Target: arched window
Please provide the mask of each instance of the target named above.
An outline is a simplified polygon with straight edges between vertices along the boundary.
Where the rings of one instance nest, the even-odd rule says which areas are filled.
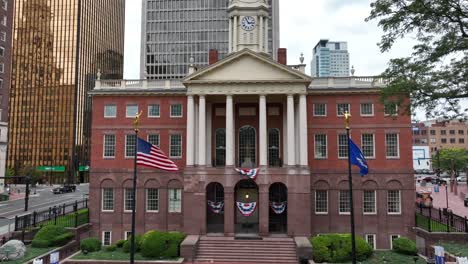
[[[274,128],[270,129],[269,128],[268,145],[268,158],[269,166],[273,166],[277,167],[281,166],[280,155],[280,134],[279,129]]]
[[[225,128],[220,128],[216,130],[215,137],[215,166],[225,166],[226,154],[226,132]]]
[[[239,166],[243,168],[252,168],[256,166],[256,133],[255,129],[251,126],[243,126],[239,131]]]

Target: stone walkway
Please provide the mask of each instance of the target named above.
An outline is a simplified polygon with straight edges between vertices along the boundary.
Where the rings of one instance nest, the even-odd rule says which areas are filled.
[[[463,192],[468,198],[468,188],[466,184],[460,184],[456,187],[458,187],[458,196],[451,192],[450,191],[450,186],[448,186],[448,197],[449,209],[453,211],[453,213],[462,216],[468,216],[468,207],[465,207],[462,197]],[[432,191],[431,195],[433,198],[433,206],[436,208],[440,208],[442,209],[447,207],[446,191],[445,187],[440,187],[438,193],[434,192],[434,185],[429,184],[425,187],[418,186],[416,187],[417,191],[423,190],[424,191]]]

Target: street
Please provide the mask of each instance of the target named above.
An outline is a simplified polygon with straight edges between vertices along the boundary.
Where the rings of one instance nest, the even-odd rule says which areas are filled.
[[[89,188],[89,184],[81,184],[77,186],[76,192],[60,194],[52,194],[52,188],[59,186],[39,186],[35,188],[31,188],[29,200],[28,212],[24,212],[25,202],[24,197],[16,200],[0,202],[0,235],[5,234],[14,229],[14,219],[16,215],[21,215],[30,212],[43,210],[54,206],[72,202],[76,200],[81,200],[88,197]],[[17,193],[19,188],[19,193],[24,195],[25,191],[25,185],[10,185],[11,191]]]

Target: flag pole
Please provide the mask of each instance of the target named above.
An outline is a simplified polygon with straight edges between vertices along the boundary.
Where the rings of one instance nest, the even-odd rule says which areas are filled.
[[[136,140],[135,144],[134,163],[133,187],[133,198],[132,215],[131,230],[130,253],[130,264],[134,264],[135,254],[135,230],[136,208],[136,195],[137,173],[137,163],[138,141],[138,136],[140,120],[140,116],[142,115],[142,111],[138,114],[137,114],[133,123],[136,138],[134,139]]]
[[[351,153],[350,149],[351,147],[349,143],[350,137],[350,126],[349,126],[351,115],[347,112],[346,111],[344,115],[346,124],[346,129],[348,144],[348,170],[349,192],[350,209],[351,227],[351,231],[352,253],[352,264],[356,264],[357,261],[356,256],[356,252],[355,231],[354,207],[353,200],[352,176],[351,171]]]

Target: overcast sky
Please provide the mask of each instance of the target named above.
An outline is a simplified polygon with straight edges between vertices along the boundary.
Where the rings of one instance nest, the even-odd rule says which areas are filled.
[[[393,57],[404,56],[411,54],[411,40],[400,41],[389,53],[381,54],[377,45],[382,34],[375,22],[367,23],[363,20],[370,14],[370,0],[280,0],[280,29],[281,41],[280,46],[288,49],[288,64],[298,64],[301,51],[305,57],[305,63],[310,64],[313,46],[321,39],[329,39],[333,41],[348,41],[350,56],[350,62],[356,69],[355,75],[362,76],[375,75],[381,73],[386,67],[388,60]],[[127,0],[126,13],[125,78],[131,79],[139,77],[139,71],[141,19],[141,0]],[[306,73],[310,74],[309,66]]]

